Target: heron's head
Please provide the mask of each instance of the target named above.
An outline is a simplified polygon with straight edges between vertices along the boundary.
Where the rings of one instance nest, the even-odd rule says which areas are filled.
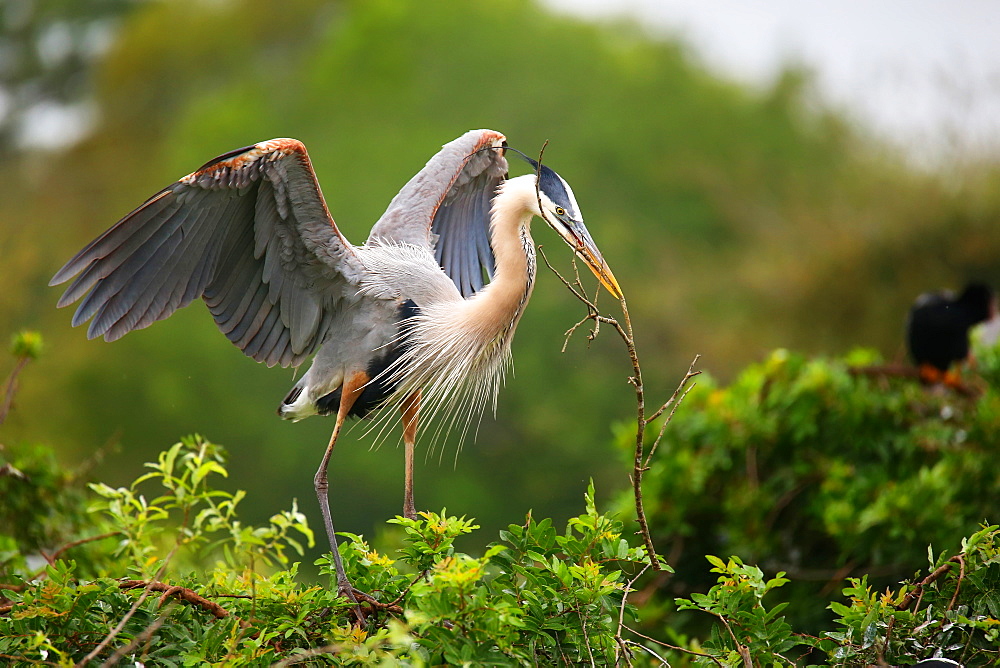
[[[587,265],[606,289],[617,298],[621,298],[623,294],[615,278],[586,227],[574,194],[568,183],[553,170],[526,157],[535,169],[537,176],[537,197],[540,210],[538,214],[553,228]]]

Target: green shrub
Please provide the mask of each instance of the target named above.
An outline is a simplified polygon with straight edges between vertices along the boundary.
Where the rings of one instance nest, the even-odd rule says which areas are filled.
[[[312,531],[294,505],[262,526],[245,525],[237,513],[246,493],[218,491],[214,482],[227,475],[223,449],[195,435],[169,447],[132,485],[115,488],[63,470],[49,451],[36,445],[0,448],[0,658],[17,666],[129,662],[160,666],[295,664],[406,666],[451,665],[529,666],[534,665],[908,665],[932,656],[948,656],[971,666],[1000,662],[1000,528],[984,524],[968,538],[960,538],[989,514],[997,482],[989,466],[998,402],[990,388],[977,398],[927,391],[911,381],[854,373],[850,365],[871,360],[860,353],[845,361],[811,360],[779,352],[724,390],[703,381],[671,423],[646,479],[646,507],[659,546],[679,568],[652,572],[640,536],[630,534],[615,517],[598,512],[591,484],[583,512],[559,532],[548,518],[510,525],[479,557],[458,552],[454,540],[479,528],[469,519],[431,512],[388,521],[396,533],[382,537],[392,548],[370,545],[363,537],[345,533],[339,549],[354,586],[371,596],[360,600],[364,619],[358,622],[355,606],[337,596],[330,558],[318,560],[324,584],[304,581],[293,558],[314,541]],[[709,558],[710,571],[692,553],[740,555]],[[807,577],[811,569],[823,572],[826,590]],[[986,355],[983,373],[994,373]]]
[[[634,614],[623,601],[629,579],[641,570],[644,554],[621,537],[621,524],[597,512],[590,488],[584,514],[571,520],[562,534],[548,520],[511,525],[479,559],[454,551],[454,539],[477,528],[471,521],[441,513],[421,513],[419,520],[391,519],[403,532],[395,560],[371,548],[360,536],[346,534],[340,550],[354,585],[380,601],[366,607],[366,626],[353,626],[352,606],[335,594],[336,589],[301,583],[289,553],[302,554],[302,541],[312,543],[312,532],[296,508],[273,516],[268,526],[254,527],[239,522],[236,509],[244,494],[213,489],[212,479],[226,474],[223,450],[197,436],[173,445],[131,486],[118,488],[92,483],[87,516],[95,518],[83,533],[117,527],[117,540],[87,542],[75,548],[74,555],[99,565],[103,577],[81,578],[77,560],[56,559],[37,574],[26,569],[29,559],[8,560],[2,576],[8,601],[0,622],[0,655],[26,662],[81,662],[116,628],[114,640],[96,655],[103,658],[117,648],[129,648],[121,656],[158,665],[242,664],[308,655],[318,647],[331,663],[432,665],[447,664],[530,665],[540,663],[613,663],[623,647],[617,641],[620,617]],[[52,476],[38,476],[8,489],[10,498],[38,498],[37,485],[51,483]],[[24,515],[30,525],[48,512],[43,503]],[[8,546],[34,545],[20,534],[3,536]],[[329,558],[322,558],[322,573],[335,580]]]
[[[865,575],[878,588],[893,586],[922,568],[928,545],[953,546],[983,521],[996,521],[1000,484],[994,463],[1000,450],[1000,395],[970,374],[971,395],[923,387],[896,367],[870,366],[879,362],[875,354],[858,350],[842,360],[812,359],[780,350],[761,363],[750,366],[728,387],[721,387],[703,374],[668,428],[645,480],[645,501],[655,542],[676,569],[676,576],[662,582],[663,598],[703,591],[712,585],[702,554],[734,554],[770,573],[785,572],[791,582],[774,595],[791,604],[787,611],[802,630],[816,632],[828,626],[833,616],[815,601],[837,590],[845,577]],[[634,436],[623,426],[618,446],[630,455]],[[983,374],[995,374],[994,356],[979,361]],[[618,506],[626,511],[633,499],[623,494]]]

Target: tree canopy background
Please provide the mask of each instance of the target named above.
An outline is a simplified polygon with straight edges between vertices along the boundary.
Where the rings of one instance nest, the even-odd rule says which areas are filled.
[[[305,141],[337,224],[349,239],[360,243],[397,190],[445,142],[474,127],[492,127],[529,155],[549,141],[545,160],[573,185],[590,228],[629,297],[649,392],[666,396],[697,352],[704,368],[723,380],[776,346],[832,355],[861,344],[898,356],[907,307],[921,291],[978,279],[999,283],[1000,203],[996,163],[951,164],[937,172],[915,170],[897,153],[815,101],[807,74],[790,68],[764,90],[749,89],[708,73],[680,43],[652,38],[633,24],[595,25],[551,14],[529,0],[427,3],[296,0],[252,2],[50,3],[18,28],[29,36],[61,21],[76,36],[95,20],[116,20],[109,48],[88,64],[49,81],[54,90],[87,90],[97,115],[89,136],[59,152],[25,148],[8,154],[0,167],[0,318],[9,331],[28,326],[42,331],[51,349],[23,385],[3,439],[42,439],[76,461],[111,443],[119,446],[99,464],[107,482],[131,480],[137,467],[180,435],[196,431],[232,446],[231,484],[260,487],[249,510],[264,518],[296,496],[317,527],[311,480],[333,421],[281,422],[273,413],[295,374],[255,364],[226,342],[200,304],[109,346],[69,327],[70,312],[54,309],[60,290],[47,287],[48,279],[76,250],[159,189],[217,154],[270,137],[291,136]],[[579,334],[560,355],[564,332],[583,315],[579,304],[545,271],[514,343],[515,373],[502,394],[496,421],[489,417],[455,462],[455,444],[440,446],[417,464],[417,505],[476,517],[486,536],[532,509],[557,520],[573,514],[589,477],[603,496],[627,485],[627,470],[615,457],[609,424],[631,417],[627,361],[614,341],[602,336],[588,346]],[[403,453],[391,443],[369,453],[361,424],[341,441],[330,469],[337,528],[364,533],[400,510]],[[564,271],[570,253],[542,224],[533,234]],[[9,75],[38,82],[45,68],[27,68]]]

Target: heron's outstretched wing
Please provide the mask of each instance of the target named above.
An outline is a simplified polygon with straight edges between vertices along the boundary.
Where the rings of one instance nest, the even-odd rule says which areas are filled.
[[[63,307],[85,296],[73,318],[74,327],[93,317],[87,336],[103,336],[108,342],[164,318],[199,296],[204,299],[221,331],[247,355],[268,365],[298,365],[324,341],[343,299],[355,297],[362,270],[350,244],[339,233],[327,209],[303,143],[292,139],[274,139],[222,155],[158,193],[84,248],[52,277],[51,286],[77,276],[57,304]]]
[[[466,298],[483,287],[483,270],[492,278],[494,259],[489,240],[490,205],[498,186],[507,175],[507,163],[503,155],[504,135],[491,130],[473,130],[445,145],[399,192],[371,231],[369,244],[382,240],[432,247],[439,263]]]

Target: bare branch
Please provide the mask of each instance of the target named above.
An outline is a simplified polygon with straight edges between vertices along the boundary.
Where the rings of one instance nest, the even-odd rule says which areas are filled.
[[[648,653],[654,657],[659,661],[661,666],[670,666],[669,662],[651,649],[639,643],[632,641],[623,641],[626,645],[635,647],[640,649]]]
[[[56,561],[68,550],[90,542],[101,540],[115,536],[120,535],[122,531],[113,531],[102,534],[76,540],[66,544],[59,548],[51,555],[43,555],[48,563],[52,564]],[[40,572],[36,577],[43,575]]]
[[[565,353],[570,339],[577,329],[589,320],[593,319],[589,314],[588,316],[579,321],[564,333],[564,341],[560,352]],[[596,335],[596,331],[593,331],[591,335],[591,341]]]
[[[3,424],[11,408],[14,396],[17,390],[17,377],[27,364],[31,358],[27,356],[21,356],[8,376],[6,381],[2,403],[0,403],[0,424]]]
[[[705,653],[699,652],[670,644],[643,634],[627,626],[623,627],[631,633],[643,639],[657,644],[672,650],[696,656],[704,657],[712,660],[717,665],[721,667],[723,664],[713,656]]]
[[[110,668],[117,665],[122,658],[141,644],[146,642],[151,639],[156,632],[163,624],[169,616],[169,609],[159,616],[145,629],[134,637],[131,642],[115,651],[106,661],[101,664],[101,668]]]
[[[597,306],[587,297],[582,289],[578,290],[576,286],[580,286],[580,281],[578,273],[576,283],[570,283],[548,260],[544,252],[542,245],[538,245],[537,249],[546,265],[575,297],[588,307],[588,315],[586,319],[596,318],[599,312]]]
[[[701,357],[701,354],[696,354],[691,363],[685,375],[669,399],[647,419],[648,422],[652,422],[659,418],[667,408],[673,405],[679,394],[690,380],[696,376],[702,374],[701,370],[694,370]],[[672,417],[673,411],[670,412]],[[669,423],[669,415],[667,422]]]
[[[699,370],[695,372],[694,368],[701,356],[697,354],[691,363],[687,372],[669,399],[647,420],[647,424],[656,420],[670,405],[671,409],[651,446],[644,462],[644,468],[648,468],[654,454],[665,433],[667,427],[671,422],[676,411],[691,390],[695,387],[697,383],[692,383],[685,388],[689,381],[702,372]]]
[[[126,580],[119,584],[120,589],[125,590],[135,589],[141,587],[150,592],[154,591],[163,593],[159,600],[161,605],[169,597],[173,597],[206,610],[218,619],[226,619],[231,615],[227,610],[218,604],[203,597],[191,589],[156,581]],[[240,620],[241,626],[249,626],[245,621]]]
[[[934,582],[952,569],[953,563],[962,563],[962,555],[957,555],[950,558],[947,562],[943,564],[918,583],[916,585],[913,591],[909,592],[900,603],[896,606],[897,610],[906,610],[913,603],[914,599],[918,599],[922,597],[923,591],[926,586]]]
[[[627,584],[624,591],[621,603],[619,607],[618,622],[615,638],[618,647],[616,650],[616,665],[621,651],[628,651],[622,636],[622,629],[625,628],[624,619],[624,615],[629,593],[633,590],[633,586],[638,579],[651,567],[647,563]],[[631,665],[627,655],[625,660]]]

